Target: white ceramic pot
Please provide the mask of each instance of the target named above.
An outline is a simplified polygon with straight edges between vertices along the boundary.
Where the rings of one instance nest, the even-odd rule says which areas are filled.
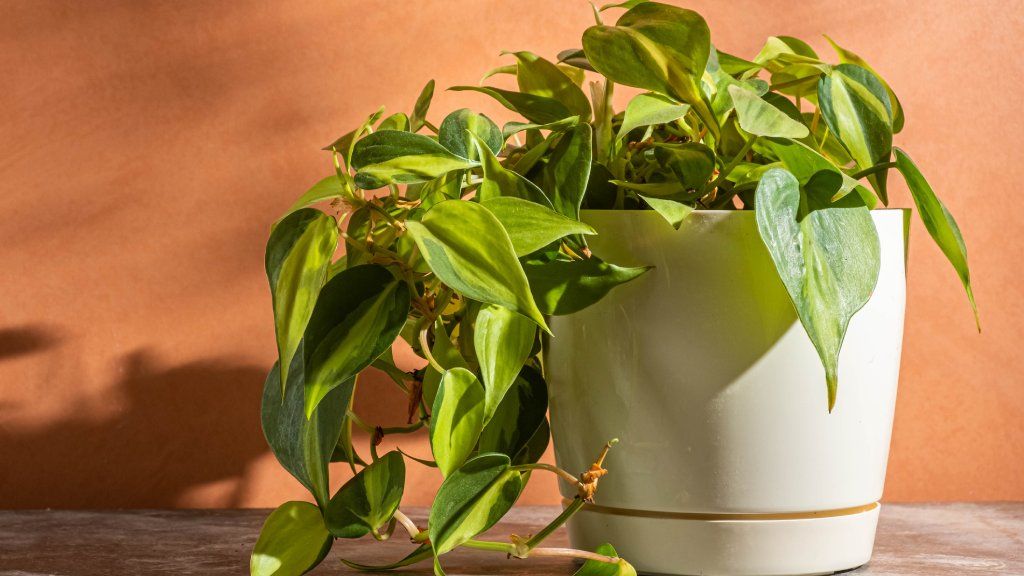
[[[656,265],[647,275],[614,290],[597,304],[575,315],[554,318],[546,359],[555,454],[561,468],[584,471],[607,438],[621,439],[608,457],[595,502],[576,515],[568,525],[573,546],[591,550],[608,541],[641,572],[667,574],[787,575],[828,573],[860,566],[870,559],[884,481],[896,395],[905,308],[905,210],[873,211],[881,245],[881,267],[876,289],[866,306],[852,319],[840,357],[837,405],[829,415],[823,369],[759,236],[753,212],[701,211],[692,213],[677,232],[652,211],[588,211],[582,217],[600,233],[590,241],[595,253],[618,265]]]

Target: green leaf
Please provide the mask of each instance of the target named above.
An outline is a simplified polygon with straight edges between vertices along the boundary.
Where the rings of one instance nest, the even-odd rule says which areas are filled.
[[[317,210],[304,207],[285,217],[274,227],[266,247],[265,266],[270,285],[275,321],[275,332],[281,368],[281,384],[288,383],[288,370],[313,310],[320,289],[325,281],[329,265],[337,246],[339,232],[336,219]]]
[[[771,169],[764,174],[757,189],[755,207],[758,229],[795,307],[798,316],[820,357],[825,368],[829,412],[834,406],[838,381],[838,357],[850,318],[870,299],[877,280],[880,263],[879,241],[869,210],[865,207],[830,207],[814,210],[800,219],[801,195],[797,179],[784,169]]]
[[[592,112],[590,102],[579,86],[554,64],[530,52],[522,51],[512,53],[518,61],[516,73],[518,85],[521,92],[556,100],[564,104],[572,114],[579,116],[584,121],[590,120]]]
[[[650,0],[626,0],[628,1],[617,3],[612,3],[606,4],[601,6],[599,10],[601,12],[613,8],[619,8],[630,9],[642,3],[649,1]]]
[[[265,438],[275,457],[286,470],[310,491],[319,504],[325,504],[329,498],[328,466],[343,430],[348,406],[353,393],[354,378],[332,389],[313,413],[312,418],[307,418],[304,409],[304,375],[302,345],[293,361],[288,385],[282,398],[282,388],[277,363],[266,378],[261,404],[261,424]]]
[[[473,451],[483,426],[485,397],[483,387],[474,374],[465,368],[453,368],[444,373],[432,409],[430,436],[432,454],[443,476],[447,477],[464,463]]]
[[[559,64],[570,66],[580,70],[595,71],[588,61],[584,52],[582,49],[568,49],[558,52],[557,57]]]
[[[909,156],[902,150],[896,147],[895,152],[897,168],[903,176],[910,191],[922,221],[931,236],[955,269],[964,287],[973,310],[977,326],[980,333],[980,321],[977,307],[971,285],[966,246],[957,224],[952,215],[934,192],[930,185]]]
[[[869,209],[873,209],[878,203],[877,197],[870,191],[865,188],[857,181],[847,175],[827,159],[803,143],[792,140],[773,139],[766,141],[766,145],[771,151],[783,164],[787,170],[797,178],[801,186],[805,186],[817,175],[824,171],[834,172],[839,176],[840,180],[834,180],[835,186],[831,192],[832,200],[839,200],[852,191],[856,191],[862,201]]]
[[[315,184],[297,200],[293,204],[281,219],[301,209],[323,201],[345,197],[345,189],[338,175],[332,175],[322,179]]]
[[[435,321],[433,344],[431,348],[431,353],[434,358],[446,371],[455,368],[468,368],[468,364],[458,348],[452,341],[446,330],[443,322],[440,318]],[[430,363],[425,368],[423,397],[428,407],[434,404],[443,374],[436,371]]]
[[[300,576],[315,567],[325,558],[331,547],[332,540],[324,525],[320,510],[315,506],[306,502],[291,501],[283,504],[273,511],[264,523],[250,560],[250,576]]]
[[[566,261],[557,261],[542,263],[525,263],[524,268],[536,301],[545,314],[556,315],[571,314],[592,305],[602,298],[612,289],[636,278],[648,271],[652,267],[622,267],[604,262],[594,256],[586,260]]]
[[[620,17],[615,26],[594,26],[587,29],[583,36],[583,46],[588,60],[596,70],[614,82],[660,93],[691,105],[698,115],[709,127],[713,134],[717,134],[717,124],[703,96],[700,86],[710,52],[710,32],[704,19],[695,11],[652,2],[634,6]]]
[[[500,152],[504,139],[500,128],[485,115],[475,113],[468,109],[461,109],[453,112],[444,118],[439,128],[438,140],[443,146],[456,155],[464,158],[477,159],[477,151],[474,146],[471,134],[475,136],[488,147],[493,154]]]
[[[551,206],[550,200],[535,184],[519,174],[503,167],[497,158],[485,144],[472,134],[481,162],[483,170],[483,179],[477,191],[477,199],[483,201],[501,197],[509,197],[518,198],[546,206]]]
[[[548,406],[547,399],[547,387],[540,373],[528,367],[524,367],[518,377],[514,377],[512,385],[500,400],[480,436],[479,449],[480,453],[495,452],[506,454],[515,461],[526,448],[534,436],[545,423]]]
[[[413,238],[431,269],[442,282],[469,299],[499,305],[513,310],[533,320],[544,330],[549,331],[531,294],[527,280],[510,239],[495,216],[480,204],[461,200],[450,200],[439,203],[426,212],[420,221],[407,221],[408,232]],[[458,222],[459,226],[452,226],[451,222]]]
[[[610,180],[611,183],[622,188],[636,192],[640,195],[647,197],[651,197],[670,198],[687,192],[687,188],[681,183],[675,180],[663,182],[636,183],[618,180]]]
[[[426,123],[426,116],[434,93],[435,83],[432,78],[424,87],[418,97],[415,103],[412,115],[410,118],[410,132],[416,132]]]
[[[327,505],[324,515],[327,528],[333,536],[340,538],[359,538],[371,532],[380,535],[380,528],[390,520],[398,508],[403,494],[405,478],[405,465],[402,455],[395,450],[386,454],[363,469],[341,487]]]
[[[666,144],[658,145],[654,150],[655,158],[661,166],[670,170],[686,191],[700,191],[707,183],[715,171],[715,154],[709,147],[701,143],[690,142],[679,144]],[[662,194],[655,194],[655,196],[665,196]]]
[[[842,64],[836,66],[831,74],[822,77],[818,85],[818,98],[821,115],[831,130],[847,149],[859,168],[863,170],[880,163],[889,161],[892,149],[893,125],[891,104],[885,86],[869,70],[853,64]],[[869,180],[884,204],[888,204],[885,171],[869,176]]]
[[[482,200],[480,203],[495,215],[509,235],[517,255],[522,257],[542,248],[563,237],[575,234],[597,234],[591,226],[562,215],[543,205],[512,196],[500,196]]]
[[[543,171],[543,188],[553,207],[556,211],[574,220],[578,220],[580,207],[587,186],[592,158],[592,130],[589,124],[580,124],[565,133],[552,151]]]
[[[326,284],[321,292],[305,334],[305,403],[307,417],[331,389],[352,378],[365,368],[390,347],[406,321],[410,304],[410,293],[406,284],[397,280],[382,266],[369,264],[349,268],[339,273]]]
[[[653,125],[670,123],[686,115],[690,108],[688,104],[680,104],[663,95],[655,93],[643,93],[634,97],[627,105],[620,128],[616,137],[619,141],[624,139],[628,133],[637,128]]]
[[[367,136],[356,143],[353,153],[352,164],[357,171],[355,181],[360,188],[367,189],[379,188],[390,183],[407,184],[427,181],[452,171],[466,169],[476,166],[476,162],[455,155],[434,139],[423,135],[402,131],[382,130]]]
[[[515,381],[524,363],[530,357],[536,334],[536,327],[522,316],[500,306],[486,305],[481,307],[476,319],[473,337],[474,346],[485,386],[484,422],[489,421],[509,388]]]
[[[409,131],[410,123],[409,117],[406,114],[399,112],[385,118],[380,124],[377,129],[378,131],[385,130]]]
[[[761,69],[762,65],[733,55],[722,51],[713,49],[709,58],[708,70],[712,70],[711,60],[714,59],[720,70],[729,75],[734,76],[738,76]]]
[[[435,497],[428,521],[430,539],[436,556],[440,556],[490,528],[500,520],[516,501],[523,487],[522,477],[520,473],[510,468],[510,460],[507,455],[490,453],[478,456],[468,461],[460,468],[445,478]]]
[[[455,91],[473,91],[482,93],[490,96],[508,109],[518,113],[531,122],[543,124],[554,122],[570,117],[574,115],[564,104],[554,99],[526,93],[481,86],[456,86],[448,89]]]
[[[889,96],[893,111],[893,132],[898,133],[902,130],[905,122],[905,118],[901,103],[895,93],[884,79],[862,58],[858,55],[840,46],[831,38],[825,34],[825,39],[829,42],[838,56],[841,63],[848,63],[857,65],[873,73],[886,89]]]
[[[693,207],[681,202],[667,198],[661,198],[653,196],[645,196],[641,194],[641,198],[653,209],[657,212],[674,228],[678,230],[682,223],[688,215],[694,211]]]
[[[809,132],[805,125],[789,117],[785,113],[763,99],[753,92],[737,85],[731,85],[728,89],[736,111],[740,126],[745,132],[758,136],[790,138],[802,138],[807,136]]]
[[[382,106],[367,118],[360,127],[343,135],[327,146],[322,149],[332,151],[342,155],[348,163],[351,156],[351,150],[355,142],[378,121],[385,111],[385,107]]]
[[[587,560],[573,576],[636,576],[637,572],[630,564],[623,559],[619,558],[618,562],[612,563],[593,560]],[[606,543],[600,546],[596,549],[596,553],[613,558],[618,558],[617,552],[611,545]]]

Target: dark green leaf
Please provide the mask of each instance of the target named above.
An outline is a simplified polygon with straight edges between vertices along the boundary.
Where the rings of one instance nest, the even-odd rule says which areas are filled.
[[[358,374],[391,346],[406,321],[410,303],[410,294],[406,284],[397,280],[384,268],[378,265],[370,264],[346,269],[330,280],[323,288],[305,334],[305,405],[308,416],[328,391]]]
[[[341,435],[351,397],[353,392],[354,379],[332,389],[313,413],[312,418],[307,418],[304,408],[304,373],[302,360],[303,354],[301,344],[289,374],[289,384],[282,399],[282,388],[280,384],[280,373],[276,364],[267,377],[263,391],[261,407],[261,422],[265,438],[273,453],[282,466],[312,493],[318,503],[325,504],[329,498],[328,465]]]
[[[324,525],[320,510],[314,505],[304,502],[293,501],[283,504],[273,511],[264,523],[250,560],[250,576],[300,576],[315,567],[325,558],[331,547],[332,540]]]
[[[520,454],[545,422],[548,405],[547,400],[547,388],[542,376],[536,371],[528,367],[523,369],[496,407],[492,417],[484,428],[479,440],[480,453],[491,452],[503,453],[514,459]]]
[[[606,263],[595,257],[586,260],[568,261],[556,261],[544,263],[525,263],[524,268],[537,303],[545,314],[562,315],[573,313],[592,305],[602,298],[613,288],[639,277],[652,267],[627,268]]]
[[[288,371],[314,307],[319,291],[326,278],[327,270],[337,246],[339,232],[335,219],[315,209],[302,208],[285,217],[274,227],[266,247],[265,266],[270,285],[275,321],[275,331],[279,356],[281,360],[281,384],[288,383]]]
[[[704,20],[697,12],[654,2],[638,4],[622,15],[614,26],[595,26],[587,29],[583,36],[583,46],[589,61],[597,71],[615,82],[660,93],[691,105],[713,132],[717,134],[717,124],[702,94],[700,83],[710,54],[710,32]]]
[[[977,326],[980,333],[980,322],[977,307],[971,286],[966,247],[958,226],[952,215],[934,192],[930,185],[909,156],[897,147],[895,154],[898,169],[903,176],[909,188],[921,219],[929,233],[955,269],[964,287],[973,310]]]
[[[432,409],[430,436],[431,448],[434,459],[443,476],[448,476],[462,465],[473,451],[483,427],[485,398],[483,386],[472,372],[464,368],[454,368],[444,372]]]
[[[494,214],[507,232],[518,256],[522,257],[548,245],[561,238],[575,234],[596,234],[593,228],[588,225],[560,214],[545,206],[519,198],[510,196],[503,196],[484,199],[480,203]]]
[[[580,206],[587,186],[592,158],[592,131],[589,124],[580,124],[565,133],[553,150],[543,172],[543,188],[553,207],[556,211],[574,220],[578,220]]]
[[[442,122],[439,128],[438,138],[440,143],[451,152],[463,158],[477,159],[477,151],[474,146],[471,134],[479,138],[489,149],[494,155],[500,152],[504,139],[500,128],[485,115],[475,113],[468,109],[460,109],[448,115]]]
[[[455,91],[474,91],[489,95],[509,110],[515,111],[530,121],[541,124],[550,123],[570,117],[574,115],[565,105],[555,99],[524,93],[483,86],[456,86],[449,89]]]
[[[327,528],[333,536],[340,538],[358,538],[372,532],[380,534],[379,529],[391,519],[399,505],[404,491],[405,473],[405,465],[402,455],[395,450],[386,454],[363,469],[341,487],[328,503],[324,515]]]
[[[898,133],[902,131],[905,121],[904,112],[900,103],[896,95],[889,85],[885,81],[865,60],[858,55],[840,46],[831,38],[825,34],[825,39],[830,43],[837,54],[841,63],[848,63],[857,65],[873,73],[886,89],[889,96],[893,111],[893,132]]]
[[[516,74],[519,88],[521,92],[556,100],[564,104],[573,115],[577,115],[584,121],[590,120],[592,112],[590,103],[587,97],[575,82],[554,64],[530,52],[522,51],[513,53],[518,62]]]
[[[388,564],[380,565],[374,565],[362,564],[354,562],[341,558],[341,562],[352,569],[364,571],[385,571],[414,564],[421,561],[431,558],[433,554],[429,544],[421,544],[406,556],[400,560]]]
[[[390,183],[406,184],[427,181],[452,171],[466,169],[477,165],[475,162],[455,155],[435,140],[427,136],[402,131],[382,130],[367,136],[356,143],[353,154],[352,165],[357,171],[355,180],[357,185],[364,189],[379,188]]]
[[[523,487],[521,474],[510,468],[510,461],[507,455],[491,453],[478,456],[468,461],[460,468],[445,479],[438,491],[431,509],[428,522],[430,539],[436,556],[440,556],[495,525],[514,504]]]
[[[513,310],[533,320],[547,332],[547,326],[530,292],[529,286],[510,239],[495,216],[480,204],[461,200],[449,200],[436,205],[426,212],[420,221],[407,221],[408,230],[431,269],[441,281],[469,299],[499,305]],[[458,222],[459,226],[452,226],[451,222]]]
[[[880,265],[879,240],[869,210],[865,207],[830,207],[814,210],[799,220],[801,199],[799,183],[793,175],[782,169],[772,169],[763,174],[756,193],[756,218],[759,231],[795,307],[798,316],[820,357],[825,368],[829,411],[834,406],[838,381],[838,357],[849,321],[866,303],[874,290]]]
[[[680,144],[659,145],[654,151],[655,158],[662,167],[670,170],[686,191],[694,190],[699,191],[707,184],[715,170],[715,154],[710,148],[703,144],[694,142],[688,142]]]
[[[595,71],[588,61],[584,52],[582,49],[569,49],[558,52],[557,56],[558,62],[583,70],[591,71]]]

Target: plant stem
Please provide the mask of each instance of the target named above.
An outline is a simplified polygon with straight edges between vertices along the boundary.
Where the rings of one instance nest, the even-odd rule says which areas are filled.
[[[530,538],[526,543],[527,549],[532,550],[564,523],[582,507],[584,503],[582,499],[577,496],[569,506],[568,506],[553,520],[536,534]]]
[[[411,519],[400,510],[396,510],[393,517],[406,529],[411,539],[415,540],[423,531],[419,529]]]
[[[557,475],[567,482],[577,486],[580,482],[579,479],[567,471],[550,464],[542,463],[535,463],[531,464],[524,464],[511,467],[514,470],[521,471],[538,469],[551,472]]]
[[[530,551],[530,556],[565,557],[585,559],[608,563],[618,563],[620,558],[615,558],[587,551],[565,548],[537,548]]]
[[[481,550],[501,552],[506,554],[515,555],[516,553],[516,549],[514,545],[510,543],[476,540],[470,539],[460,545],[468,548]]]

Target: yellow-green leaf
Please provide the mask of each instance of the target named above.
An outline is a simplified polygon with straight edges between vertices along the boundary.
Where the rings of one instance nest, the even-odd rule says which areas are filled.
[[[319,509],[314,505],[304,502],[292,501],[281,505],[271,513],[264,524],[250,559],[250,576],[300,576],[319,564],[331,549],[332,539],[325,526]]]
[[[504,307],[492,305],[483,305],[477,316],[473,336],[474,345],[485,387],[484,423],[490,420],[506,392],[516,379],[524,363],[530,355],[536,335],[536,326],[524,317]]]
[[[444,373],[432,408],[430,434],[430,440],[432,453],[443,476],[448,476],[463,464],[473,451],[483,427],[485,398],[483,387],[474,374],[465,368],[453,368]]]
[[[593,235],[597,233],[591,226],[560,214],[547,207],[537,203],[511,196],[500,196],[483,200],[479,202],[496,216],[508,234],[518,256],[522,257],[542,248],[561,238],[575,234]]]

